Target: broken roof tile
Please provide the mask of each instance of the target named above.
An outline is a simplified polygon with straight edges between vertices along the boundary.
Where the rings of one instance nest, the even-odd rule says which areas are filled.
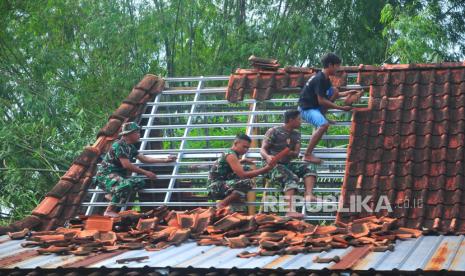
[[[422,235],[422,231],[417,229],[408,228],[402,227],[401,227],[394,231],[397,234],[411,234],[411,236],[416,238]]]
[[[265,214],[261,213],[263,214],[257,214],[255,217],[255,219],[258,225],[262,225],[269,224],[273,225],[280,224],[284,224],[291,219],[287,218],[284,218],[276,215],[270,214]]]
[[[7,234],[10,238],[11,239],[22,239],[31,232],[30,231],[28,228],[24,228],[22,231],[14,232],[8,232]]]
[[[313,234],[320,235],[326,235],[335,233],[338,229],[336,226],[332,225],[328,226],[317,226]]]
[[[191,233],[190,229],[177,229],[177,230],[172,232],[170,236],[168,237],[167,241],[175,245],[179,245],[181,243],[185,241],[190,237],[190,233]]]
[[[193,227],[195,223],[195,219],[197,215],[198,214],[186,214],[179,212],[176,215],[177,220],[177,224],[182,228],[189,228]]]
[[[406,228],[396,229],[394,225],[395,219],[384,217],[377,218],[373,216],[360,219],[348,224],[340,223],[336,225],[320,225],[316,226],[309,223],[288,218],[283,218],[273,214],[259,214],[252,216],[248,216],[238,213],[229,214],[218,212],[211,208],[207,209],[198,208],[190,211],[179,212],[171,212],[171,220],[162,220],[167,217],[166,207],[163,212],[148,212],[143,214],[132,212],[126,212],[124,218],[120,216],[117,220],[118,225],[123,222],[127,224],[126,228],[115,227],[115,231],[101,231],[103,226],[108,228],[108,222],[112,222],[109,218],[98,216],[83,216],[69,221],[69,228],[59,228],[54,231],[31,232],[30,242],[24,243],[25,247],[42,247],[41,254],[48,254],[52,253],[61,254],[68,253],[85,256],[93,252],[103,252],[140,249],[144,248],[148,251],[157,251],[174,245],[178,245],[190,238],[196,240],[198,245],[221,245],[233,248],[242,248],[250,246],[259,246],[258,254],[262,256],[270,256],[278,254],[294,254],[327,251],[333,248],[346,248],[350,246],[361,246],[368,244],[384,250],[397,239],[405,239],[420,235],[422,231]],[[201,215],[208,221],[208,233],[198,232],[194,233],[191,229],[196,229],[197,220]],[[216,223],[209,219],[215,214],[223,214],[223,216],[215,217]],[[431,222],[438,225],[443,222],[435,219]],[[385,224],[390,224],[389,229],[382,229]],[[175,219],[175,226],[169,224]],[[187,224],[183,222],[184,218],[186,218]],[[194,222],[190,223],[193,216]],[[257,224],[259,220],[261,225]]]
[[[83,231],[79,231],[76,237],[76,239],[81,239],[85,240],[89,239],[93,239],[96,234],[98,234],[99,231],[97,230],[81,230]]]
[[[112,231],[109,231],[105,232],[98,232],[98,233],[94,235],[94,240],[103,244],[104,245],[109,246],[113,246],[115,243],[117,239],[117,238],[116,234]]]
[[[136,229],[140,231],[149,231],[153,229],[158,222],[158,218],[154,217],[155,218],[144,219],[140,218],[137,224]]]
[[[140,242],[132,242],[128,243],[125,243],[119,246],[120,250],[121,249],[136,250],[144,248],[144,244]]]
[[[225,238],[229,247],[232,248],[242,248],[246,247],[250,245],[250,241],[246,236],[242,235],[241,235],[237,237],[227,238]]]
[[[233,213],[233,214],[226,216],[220,220],[214,223],[213,228],[216,231],[220,231],[224,232],[229,230],[244,223],[247,219],[247,217],[239,214],[240,213]]]
[[[202,212],[198,213],[195,219],[194,225],[191,228],[192,234],[196,235],[204,233],[209,225],[214,214],[214,209],[212,208],[208,208],[210,209],[205,210]]]
[[[34,240],[42,242],[46,242],[48,243],[56,241],[64,241],[65,239],[65,235],[61,234],[53,234],[51,235],[46,235],[36,236],[34,239]]]
[[[66,254],[72,250],[68,247],[62,247],[53,245],[46,248],[37,249],[37,252],[40,254],[53,254],[51,253],[58,254]]]
[[[360,238],[366,236],[370,233],[370,230],[367,223],[349,223],[348,228],[349,230],[349,234],[353,236],[355,238]]]

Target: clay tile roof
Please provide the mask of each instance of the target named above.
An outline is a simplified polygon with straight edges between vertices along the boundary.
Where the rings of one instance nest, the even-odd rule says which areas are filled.
[[[297,67],[273,68],[273,69],[261,66],[252,69],[237,69],[230,77],[226,94],[226,99],[231,102],[242,101],[246,94],[250,94],[254,99],[261,100],[266,100],[272,98],[273,93],[282,92],[296,93],[296,89],[301,89],[310,77],[321,69],[306,67]],[[347,74],[358,72],[359,67],[353,66],[341,67],[338,75],[331,78],[332,84],[336,87],[344,86],[347,81]]]
[[[386,65],[382,67],[360,66],[359,79],[360,85],[370,85],[370,100],[368,108],[354,111],[343,190],[344,207],[348,207],[351,196],[373,196],[368,205],[374,208],[380,197],[385,196],[393,206],[393,212],[389,212],[385,209],[371,212],[339,212],[337,220],[341,222],[349,222],[362,217],[374,215],[398,218],[396,226],[421,229],[423,228],[444,233],[465,233],[465,220],[462,214],[465,213],[464,177],[465,173],[465,63],[454,63],[407,65]]]
[[[82,201],[87,193],[87,189],[95,172],[98,159],[100,154],[106,152],[115,138],[117,138],[121,125],[125,122],[135,120],[142,113],[146,103],[156,95],[162,92],[164,85],[164,80],[154,75],[146,75],[133,89],[116,111],[111,115],[107,124],[98,133],[96,142],[91,146],[86,147],[80,155],[76,158],[71,166],[58,182],[46,196],[44,200],[35,208],[31,215],[22,220],[7,226],[0,226],[0,236],[9,232],[14,232],[22,230],[26,228],[38,230],[49,230],[63,225],[66,221],[74,216],[78,213]]]
[[[48,196],[44,198],[44,200],[31,212],[35,215],[48,215],[55,207],[58,203],[59,202],[59,198]]]

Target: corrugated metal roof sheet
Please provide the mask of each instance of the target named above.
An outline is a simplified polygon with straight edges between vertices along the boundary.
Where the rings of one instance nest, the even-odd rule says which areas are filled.
[[[167,267],[178,268],[207,268],[228,269],[234,268],[241,269],[273,269],[296,270],[303,268],[309,270],[333,269],[334,263],[316,263],[312,261],[317,256],[324,258],[339,256],[342,262],[345,257],[349,258],[353,248],[341,249],[334,249],[328,252],[291,255],[261,256],[249,258],[237,258],[237,254],[245,250],[253,253],[258,248],[252,247],[240,249],[233,249],[221,246],[199,246],[193,242],[187,242],[177,247],[173,246],[160,251],[135,250],[123,252],[119,254],[110,254],[108,258],[94,262],[90,261],[86,268],[140,268],[144,267],[163,268]],[[465,272],[465,236],[422,236],[416,239],[411,239],[397,242],[394,251],[378,252],[370,252],[355,263],[352,267],[348,267],[347,270],[362,271],[376,270],[381,272],[394,270],[403,271],[444,271]],[[91,260],[95,256],[54,255],[29,255],[23,253],[34,249],[21,247],[22,240],[12,240],[0,243],[0,268],[19,268],[23,269],[73,267],[82,266],[82,261]],[[118,264],[115,260],[147,256],[149,259],[139,262],[133,262]],[[19,255],[17,262],[1,265],[5,257]],[[5,238],[0,236],[0,240]]]

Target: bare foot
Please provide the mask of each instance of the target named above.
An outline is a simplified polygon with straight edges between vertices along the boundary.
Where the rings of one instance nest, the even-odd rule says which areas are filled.
[[[301,159],[305,162],[308,162],[317,164],[321,164],[322,162],[322,160],[320,158],[316,157],[313,155],[304,155],[303,159]]]
[[[106,200],[111,201],[112,197],[112,195],[108,193],[106,194],[105,195],[105,199],[108,199]]]
[[[288,217],[296,219],[303,219],[304,217],[305,216],[301,213],[297,212],[287,212],[285,215]]]
[[[119,217],[119,214],[113,211],[105,211],[104,214],[104,216],[106,216],[114,218]]]

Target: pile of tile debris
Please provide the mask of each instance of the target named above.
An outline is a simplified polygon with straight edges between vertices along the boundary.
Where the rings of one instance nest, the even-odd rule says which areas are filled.
[[[145,213],[140,213],[133,211],[120,212],[119,218],[114,218],[99,216],[80,216],[69,221],[66,227],[59,228],[53,231],[32,232],[27,229],[19,232],[9,233],[11,239],[27,239],[21,246],[26,247],[39,247],[38,252],[42,254],[63,254],[86,255],[96,252],[108,252],[118,250],[131,250],[144,248],[149,251],[161,250],[173,245],[178,245],[189,239],[193,239],[200,245],[215,245],[228,246],[232,248],[244,248],[250,246],[259,246],[259,251],[251,253],[244,251],[238,257],[266,256],[282,254],[292,254],[327,251],[333,248],[345,248],[351,246],[358,246],[371,245],[375,251],[393,250],[393,242],[397,239],[406,239],[419,236],[423,233],[418,229],[396,228],[396,219],[384,217],[368,217],[356,220],[348,224],[338,223],[326,226],[309,224],[303,221],[286,218],[271,214],[260,214],[249,216],[239,213],[232,213],[229,209],[199,208],[182,212],[170,210],[164,206]]]

